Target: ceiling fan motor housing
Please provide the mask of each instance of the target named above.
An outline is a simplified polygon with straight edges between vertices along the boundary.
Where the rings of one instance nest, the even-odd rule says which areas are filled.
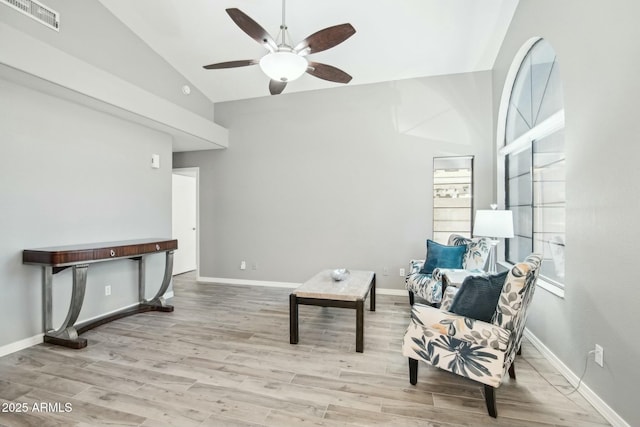
[[[259,64],[264,73],[273,80],[284,82],[292,81],[300,77],[308,69],[308,61],[303,57],[293,52],[290,47],[282,46],[275,52],[270,52],[261,58]]]

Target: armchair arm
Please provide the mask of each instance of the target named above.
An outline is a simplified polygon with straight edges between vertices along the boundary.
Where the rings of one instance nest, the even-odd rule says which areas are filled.
[[[438,269],[440,276],[446,276],[446,281],[448,286],[454,286],[459,288],[463,282],[466,277],[476,275],[483,275],[487,273],[479,269]]]
[[[470,342],[474,344],[502,351],[506,351],[511,335],[511,331],[486,322],[469,318],[431,307],[419,304],[415,304],[412,309],[412,319],[427,331],[431,331],[438,334],[445,335],[464,341]]]
[[[426,260],[412,260],[411,259],[410,264],[409,274],[413,274],[418,273],[423,266],[425,261]]]
[[[447,286],[447,280],[446,275],[443,279],[442,284],[443,293],[441,302],[440,309],[448,312],[459,289],[454,286]]]
[[[438,268],[434,270],[433,277],[437,277],[442,283],[442,290],[441,309],[448,310],[453,302],[453,298],[457,292],[464,279],[469,276],[484,274],[483,270],[475,269],[442,269]]]
[[[432,273],[432,277],[433,279],[438,281],[442,281],[442,279],[443,273],[448,269],[435,268]]]

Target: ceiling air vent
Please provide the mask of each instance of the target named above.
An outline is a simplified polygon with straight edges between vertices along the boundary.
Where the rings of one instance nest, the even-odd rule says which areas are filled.
[[[0,3],[3,3],[9,6],[34,19],[44,25],[57,31],[59,31],[59,13],[35,0],[0,0]]]

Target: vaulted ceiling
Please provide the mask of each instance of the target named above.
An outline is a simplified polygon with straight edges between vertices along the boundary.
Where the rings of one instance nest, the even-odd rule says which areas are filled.
[[[518,2],[513,0],[290,0],[286,4],[286,21],[292,40],[296,42],[323,28],[347,22],[355,26],[356,34],[338,46],[309,56],[311,60],[336,66],[354,77],[349,86],[419,77],[480,71],[491,69]],[[275,38],[282,20],[282,0],[99,0],[108,9],[213,102],[269,96],[268,79],[258,65],[224,70],[204,70],[202,65],[233,60],[259,59],[268,51],[241,30],[224,11],[228,8],[238,8],[257,22]],[[285,93],[332,88],[340,85],[305,74],[301,78],[288,84]]]

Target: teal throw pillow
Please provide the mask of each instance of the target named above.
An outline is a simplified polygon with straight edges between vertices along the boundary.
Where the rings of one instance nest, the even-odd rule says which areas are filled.
[[[463,282],[459,290],[455,296],[449,311],[466,317],[487,322],[490,322],[495,312],[508,271],[505,271],[494,275],[482,276],[468,276]]]
[[[462,267],[463,260],[467,247],[466,245],[457,245],[451,246],[443,245],[429,239],[427,241],[427,251],[425,263],[420,271],[421,274],[432,274],[435,268],[442,268],[461,269]]]

